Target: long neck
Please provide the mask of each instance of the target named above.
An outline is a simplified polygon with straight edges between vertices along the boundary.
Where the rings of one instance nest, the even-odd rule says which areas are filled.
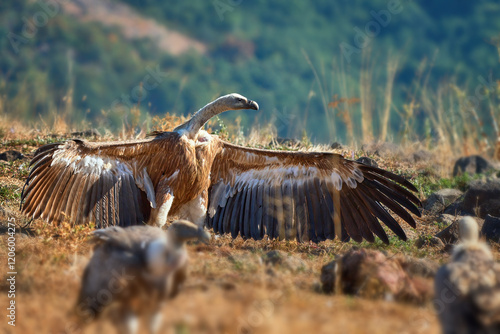
[[[189,138],[193,139],[199,131],[205,124],[208,120],[217,115],[227,110],[227,106],[221,103],[220,99],[218,99],[201,108],[188,122],[187,122],[175,128],[174,131],[178,131],[182,130],[187,131]]]

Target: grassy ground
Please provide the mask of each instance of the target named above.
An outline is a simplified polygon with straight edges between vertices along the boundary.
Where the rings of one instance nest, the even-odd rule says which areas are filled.
[[[191,274],[182,293],[165,307],[164,333],[333,333],[439,333],[439,326],[431,303],[421,306],[378,300],[371,300],[339,295],[328,295],[321,293],[319,278],[322,266],[354,246],[380,249],[390,254],[403,254],[445,262],[450,255],[430,246],[418,250],[414,243],[420,235],[432,235],[441,229],[433,217],[424,217],[418,221],[416,230],[403,223],[409,242],[402,242],[393,237],[389,246],[377,242],[373,244],[341,243],[337,241],[322,242],[318,245],[271,241],[233,240],[228,236],[216,236],[208,246],[189,245]],[[7,220],[16,220],[16,303],[17,309],[16,328],[8,326],[5,317],[0,325],[5,333],[62,333],[72,326],[72,320],[68,315],[75,302],[83,269],[91,254],[91,247],[88,242],[90,228],[65,225],[56,227],[37,220],[29,222],[18,210],[21,189],[28,172],[29,156],[39,145],[58,140],[52,137],[27,136],[3,141],[0,152],[15,148],[27,155],[28,159],[0,164],[0,261],[3,265],[0,287],[0,304],[4,311],[9,300],[7,296],[8,286],[5,275],[7,271]],[[449,161],[439,160],[414,164],[401,159],[376,157],[380,166],[405,175],[418,185],[422,199],[431,189],[443,184],[443,171],[450,170]],[[285,267],[273,267],[262,262],[262,255],[277,248],[301,260],[304,265],[298,270],[291,270]],[[107,331],[111,327],[107,322],[101,322],[88,328],[85,332]],[[339,151],[350,158],[360,156],[363,152]],[[494,246],[495,256],[499,255],[498,247]],[[314,150],[323,148],[305,147]]]

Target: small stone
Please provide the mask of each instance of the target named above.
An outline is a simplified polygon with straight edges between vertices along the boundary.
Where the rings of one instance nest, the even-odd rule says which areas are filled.
[[[336,292],[336,288],[337,272],[338,268],[337,261],[333,261],[321,267],[321,274],[320,278],[322,285],[322,289],[324,293],[334,293]]]
[[[443,230],[437,233],[435,236],[440,239],[446,244],[455,244],[459,239],[459,232],[457,220],[450,225]]]
[[[269,143],[269,146],[275,145],[276,144],[284,146],[296,146],[301,144],[302,143],[298,140],[293,138],[288,138],[278,137],[274,139]]]
[[[356,160],[356,161],[372,167],[378,167],[378,165],[376,161],[375,160],[368,157],[360,157],[360,158]]]
[[[447,227],[451,225],[457,219],[455,215],[445,214],[441,214],[436,220],[436,222]]]
[[[485,218],[488,214],[496,217],[500,217],[500,179],[491,179],[487,181],[479,181],[471,183],[469,190],[465,193],[462,205],[463,212],[472,215],[477,215],[478,217]]]
[[[456,189],[442,189],[438,191],[433,193],[429,197],[424,203],[424,210],[431,214],[438,214],[443,212],[447,207],[455,202],[459,198],[464,194],[461,191]]]
[[[453,170],[453,176],[457,176],[466,173],[473,175],[474,174],[480,174],[484,173],[489,170],[494,169],[493,164],[484,158],[477,155],[462,157],[458,159],[455,163]]]
[[[76,137],[81,137],[85,138],[90,137],[101,137],[101,136],[100,132],[96,129],[89,129],[89,130],[73,132],[72,131],[71,136]]]
[[[345,149],[345,146],[340,143],[336,142],[335,142],[330,145],[331,150],[332,149],[336,149],[339,150]]]
[[[428,272],[434,269],[423,269],[426,265],[422,263],[415,264],[412,260],[391,256],[386,256],[383,252],[366,249],[352,249],[341,257],[322,267],[321,276],[323,291],[329,293],[333,292],[359,296],[366,298],[374,298],[388,300],[404,301],[418,304],[422,304],[430,299],[430,292],[432,287],[431,280],[419,275],[420,271],[431,276]]]
[[[456,201],[445,208],[444,213],[444,214],[454,216],[461,215],[462,213],[462,201]]]
[[[9,161],[7,162],[18,160],[26,158],[25,157],[21,152],[13,150],[9,150],[0,154],[0,160],[5,161]]]

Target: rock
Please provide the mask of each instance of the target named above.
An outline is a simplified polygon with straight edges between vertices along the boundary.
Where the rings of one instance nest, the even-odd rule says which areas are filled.
[[[430,236],[424,237],[426,236],[422,236],[418,238],[415,244],[418,249],[425,247],[436,247],[443,248],[445,245],[443,241],[439,238],[435,236]]]
[[[455,244],[459,239],[458,223],[456,221],[451,224],[451,225],[447,227],[443,230],[437,233],[435,236],[440,239],[446,244]]]
[[[18,160],[26,158],[25,157],[21,152],[13,150],[9,150],[0,154],[0,160],[5,161],[9,161],[7,162]]]
[[[500,218],[489,215],[487,215],[482,228],[481,231],[482,236],[484,236],[487,240],[492,241],[498,243],[500,243]]]
[[[336,287],[340,284],[337,282],[336,281],[338,277],[337,273],[338,269],[338,265],[337,261],[333,261],[321,267],[321,274],[320,278],[322,285],[322,291],[326,293],[335,293],[336,291]]]
[[[273,250],[263,255],[262,259],[265,264],[277,267],[281,267],[290,270],[291,272],[295,272],[307,269],[307,265],[304,261],[297,257],[289,255],[282,251],[277,250]]]
[[[436,222],[447,227],[454,223],[457,218],[455,215],[447,214],[441,214],[436,220]]]
[[[360,157],[360,158],[356,160],[356,161],[372,167],[378,167],[378,165],[376,161],[375,160],[368,157]]]
[[[430,299],[432,288],[432,280],[426,280],[416,274],[419,270],[413,269],[414,277],[404,270],[404,268],[417,267],[409,261],[405,262],[395,257],[388,257],[379,251],[366,249],[350,250],[343,256],[334,261],[329,263],[322,268],[321,273],[321,280],[324,292],[341,292],[346,294],[372,298],[378,298],[411,302],[419,304],[424,302]],[[421,272],[426,272],[422,268]]]
[[[489,170],[494,169],[493,164],[484,158],[477,155],[462,157],[458,159],[455,163],[453,170],[453,176],[460,175],[464,173],[475,174],[480,174],[484,173]]]
[[[496,217],[500,217],[500,179],[492,179],[487,181],[479,181],[471,183],[469,190],[465,193],[461,208],[463,212],[472,215],[477,215],[478,217],[485,218],[488,214]]]
[[[444,213],[445,214],[453,216],[461,215],[462,213],[462,201],[456,201],[445,208]]]
[[[335,142],[330,145],[331,150],[332,149],[334,149],[341,150],[346,148],[346,147],[340,143],[336,142]]]
[[[424,209],[427,213],[434,214],[438,214],[443,212],[447,207],[455,202],[459,197],[463,195],[462,191],[455,189],[442,189],[438,191],[433,193],[432,193],[426,201],[424,201]]]
[[[275,145],[275,144],[287,146],[294,146],[299,145],[302,143],[298,140],[293,138],[288,138],[278,137],[274,139],[269,143],[269,146]]]
[[[82,138],[89,137],[101,137],[101,136],[100,132],[96,129],[89,129],[89,130],[73,132],[72,131],[71,136],[78,137],[84,137]]]

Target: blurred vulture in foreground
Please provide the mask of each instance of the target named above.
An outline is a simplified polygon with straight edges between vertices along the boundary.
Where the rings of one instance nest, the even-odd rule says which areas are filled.
[[[464,217],[459,222],[459,229],[461,244],[454,249],[451,262],[440,268],[435,279],[435,306],[445,334],[487,334],[500,333],[500,264],[495,262],[492,253],[486,244],[478,240],[478,227],[476,221],[470,217]]]
[[[136,333],[138,328],[138,316],[143,315],[149,318],[149,329],[151,333],[156,333],[161,325],[161,306],[166,299],[174,297],[177,293],[186,276],[188,254],[184,243],[189,240],[198,240],[208,243],[211,235],[201,227],[187,221],[180,220],[172,223],[166,232],[157,227],[145,226],[135,226],[123,228],[117,226],[95,231],[94,236],[97,244],[92,257],[84,272],[80,293],[75,310],[81,324],[83,325],[97,318],[103,313],[110,317],[117,327],[118,333]]]
[[[158,226],[164,225],[168,215],[190,220],[200,225],[206,224],[218,233],[231,233],[233,237],[240,235],[245,238],[261,239],[266,235],[271,238],[319,241],[336,238],[374,241],[374,234],[388,244],[388,238],[379,221],[383,222],[400,238],[406,240],[405,232],[387,209],[415,228],[415,221],[409,212],[419,216],[420,201],[410,192],[417,189],[402,177],[381,169],[345,159],[339,154],[315,152],[289,152],[254,149],[234,145],[202,130],[203,125],[212,117],[227,110],[242,109],[258,109],[257,103],[237,94],[231,94],[219,98],[198,111],[189,121],[169,132],[155,132],[151,138],[136,141],[95,143],[79,140],[71,140],[61,144],[50,144],[40,148],[31,162],[32,168],[22,195],[22,211],[34,218],[40,217],[50,222],[60,222],[65,219],[75,224],[94,222],[98,228],[113,225],[125,226],[145,223]]]

